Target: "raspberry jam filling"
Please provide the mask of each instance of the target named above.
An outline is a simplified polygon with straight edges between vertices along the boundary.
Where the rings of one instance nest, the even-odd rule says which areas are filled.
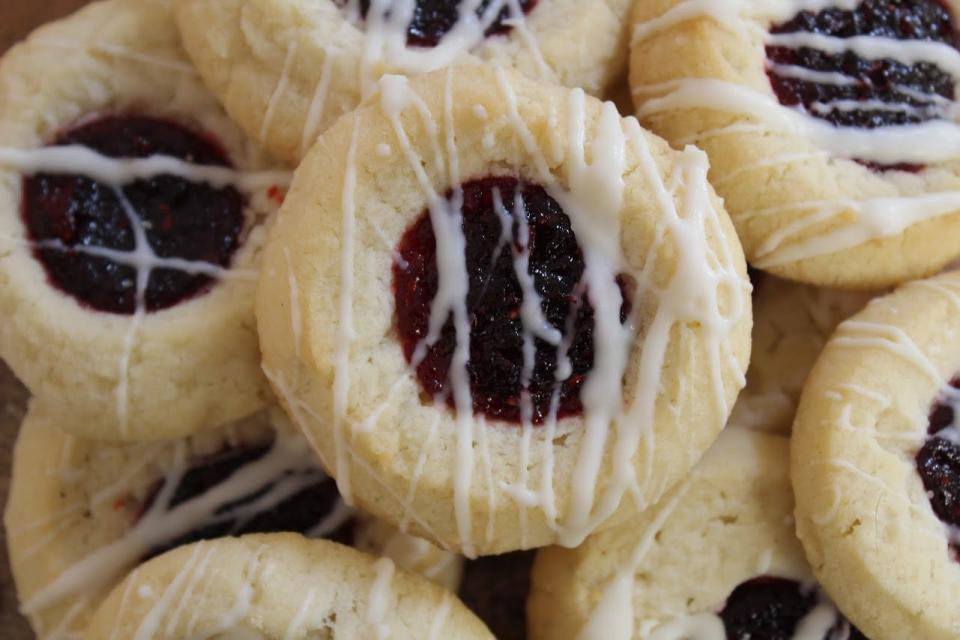
[[[719,615],[723,622],[728,640],[793,640],[796,631],[801,622],[818,605],[817,590],[805,588],[799,581],[763,576],[743,583],[734,589]],[[864,635],[838,614],[836,624],[824,635],[824,640],[867,640]]]
[[[955,408],[942,395],[934,404],[930,412],[928,422],[928,439],[916,455],[915,460],[918,472],[925,488],[934,512],[940,520],[950,527],[960,527],[960,441],[955,423]],[[960,560],[960,548],[954,540],[951,547],[954,559]],[[960,376],[950,381],[951,390],[960,390]]]
[[[437,46],[440,42],[457,24],[460,18],[460,10],[463,0],[416,0],[412,18],[407,29],[407,42],[409,46],[429,48]],[[511,1],[507,0],[500,11],[493,19],[485,32],[486,37],[508,33],[514,27],[511,23]],[[475,12],[479,20],[483,21],[494,0],[481,0]],[[529,14],[535,7],[539,0],[517,0],[517,5],[524,14]],[[371,0],[359,0],[359,8],[362,16],[366,18],[370,9]],[[338,0],[343,5],[347,5],[350,0]]]
[[[120,189],[78,175],[41,173],[24,178],[22,216],[37,259],[41,262],[51,283],[89,308],[114,314],[133,314],[140,303],[148,312],[163,310],[207,291],[214,282],[210,276],[174,268],[151,268],[144,291],[139,291],[137,259],[144,251],[137,251],[137,226],[142,227],[147,245],[157,258],[186,260],[226,268],[239,245],[244,223],[244,198],[232,187],[216,189],[206,184],[166,175],[134,182]],[[53,146],[82,145],[110,158],[144,158],[159,154],[201,165],[231,166],[225,152],[215,141],[170,121],[141,116],[106,116],[63,132],[53,142]]]
[[[529,230],[529,274],[540,300],[543,318],[564,337],[559,346],[534,337],[533,365],[526,388],[532,410],[531,421],[539,425],[550,415],[555,393],[557,418],[581,414],[580,388],[593,366],[594,312],[583,287],[584,259],[569,219],[557,202],[541,187],[505,177],[490,177],[463,184],[462,229],[466,243],[466,267],[469,284],[466,303],[470,332],[470,352],[467,367],[474,412],[491,418],[517,423],[521,421],[524,371],[524,321],[520,310],[525,296],[516,274],[514,251],[519,251],[517,218],[512,218],[511,237],[506,239],[500,216],[510,217],[521,208]],[[436,240],[429,213],[425,211],[401,238],[393,270],[397,330],[407,361],[413,364],[417,349],[428,337],[432,303],[437,295],[439,280]],[[454,408],[450,368],[457,341],[453,318],[448,316],[437,341],[427,347],[416,369],[419,384],[429,399],[441,399]],[[570,375],[558,383],[557,373],[561,350],[566,350]],[[621,312],[621,322],[630,310],[626,302]],[[502,208],[496,209],[495,193],[500,195]]]
[[[317,468],[314,472],[291,471],[279,477],[266,480],[262,486],[248,495],[228,502],[216,508],[212,521],[200,523],[195,529],[152,548],[144,561],[179,546],[210,539],[256,533],[295,532],[307,534],[315,531],[337,508],[340,497],[334,481]],[[197,460],[179,479],[168,501],[163,505],[155,505],[168,480],[160,480],[151,491],[140,512],[138,520],[158,507],[168,513],[187,502],[201,497],[229,481],[232,475],[263,458],[270,452],[270,445],[250,448],[230,448],[209,457]],[[324,533],[323,537],[345,544],[352,544],[354,520],[350,518],[333,530]],[[287,495],[280,491],[281,499],[266,499],[269,493],[285,481],[289,481],[295,473],[305,477],[297,485],[299,489]]]
[[[840,127],[877,128],[920,123],[945,118],[948,106],[955,99],[955,82],[950,73],[929,62],[910,64],[892,59],[868,60],[859,57],[853,50],[831,53],[807,47],[796,48],[767,44],[766,51],[768,62],[767,74],[781,105],[803,108],[808,114]],[[950,11],[940,0],[863,0],[853,12],[831,7],[818,12],[803,11],[788,21],[770,28],[771,34],[809,33],[846,39],[858,36],[871,36],[894,39],[937,42],[957,48],[960,44]],[[921,171],[922,166],[910,164],[880,165],[865,163],[875,170]]]
[[[519,551],[502,555],[482,557],[466,562],[458,594],[462,601],[483,621],[498,640],[524,640],[526,636],[526,602],[530,589],[530,578],[536,551]]]

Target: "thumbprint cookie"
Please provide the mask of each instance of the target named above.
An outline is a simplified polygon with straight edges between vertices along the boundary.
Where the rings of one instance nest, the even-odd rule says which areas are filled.
[[[950,273],[928,280],[912,282],[868,305],[865,310],[841,324],[817,361],[804,390],[795,423],[792,450],[792,479],[797,498],[797,529],[818,578],[856,625],[875,638],[921,638],[935,640],[960,637],[960,623],[952,609],[960,588],[960,562],[958,552],[960,525],[960,439],[955,421],[960,384],[960,273]]]
[[[252,302],[267,218],[275,211],[290,173],[273,170],[271,161],[242,135],[201,83],[180,47],[170,7],[161,0],[110,0],[93,4],[70,17],[39,29],[0,62],[0,311],[0,354],[37,397],[67,425],[92,438],[133,441],[186,435],[199,428],[243,417],[266,405],[270,390],[261,374]]]
[[[804,383],[817,357],[838,324],[860,310],[873,296],[867,292],[824,289],[787,281],[754,270],[751,275],[754,284],[753,307],[754,322],[750,365],[748,369],[746,386],[738,397],[727,425],[789,434]]]
[[[628,46],[627,27],[629,0],[416,0],[402,2],[359,0],[176,0],[175,8],[185,47],[208,85],[246,132],[277,156],[295,164],[322,131],[376,89],[376,81],[386,73],[415,75],[457,64],[484,61],[517,69],[531,77],[585,89],[593,95],[603,95],[626,68]]]
[[[875,289],[935,273],[960,254],[960,136],[955,86],[960,76],[957,0],[652,0],[634,3],[631,82],[640,121],[675,145],[693,143],[705,150],[711,159],[711,181],[725,201],[751,264],[780,276],[822,286]]]
[[[5,517],[9,549],[21,607],[40,638],[75,637],[84,629],[97,605],[124,576],[139,564],[175,547],[222,536],[267,532],[293,532],[330,539],[394,559],[400,567],[425,574],[452,588],[459,577],[460,558],[349,509],[339,497],[334,482],[321,469],[308,445],[277,409],[268,411],[190,437],[161,443],[108,444],[67,435],[34,402],[23,424],[16,447],[11,494]]]
[[[593,536],[577,549],[547,548],[537,553],[528,608],[532,640],[575,639],[587,640],[866,640],[865,636],[849,623],[816,583],[793,528],[793,500],[787,466],[789,454],[788,440],[778,435],[728,429],[685,482],[672,490],[657,506],[627,526],[619,526]],[[880,638],[920,637],[893,633]]]
[[[406,573],[387,558],[379,559],[327,540],[309,540],[294,533],[251,535],[200,542],[157,557],[136,570],[112,592],[93,617],[84,639],[133,638],[140,640],[180,640],[184,638],[216,638],[273,640],[354,639],[387,640],[494,639],[485,627],[453,594],[417,575]]]
[[[258,296],[258,315],[265,370],[286,411],[311,439],[345,496],[372,514],[472,557],[558,543],[576,546],[590,533],[650,504],[688,471],[718,434],[742,385],[749,353],[750,301],[744,259],[728,216],[706,180],[707,158],[692,146],[680,153],[583,91],[542,84],[505,69],[485,66],[457,66],[412,79],[387,75],[370,101],[326,131],[300,167],[268,242]]]

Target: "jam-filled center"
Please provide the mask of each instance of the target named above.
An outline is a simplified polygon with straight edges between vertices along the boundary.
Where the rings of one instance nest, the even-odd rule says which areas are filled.
[[[929,414],[928,425],[928,438],[915,457],[915,463],[933,510],[939,519],[949,527],[952,532],[960,531],[960,429],[956,423],[956,408],[960,399],[960,375],[949,382],[949,386],[934,403]],[[954,559],[960,559],[959,537],[954,533],[951,536],[951,548]]]
[[[904,46],[898,47],[896,41],[919,41],[957,48],[960,43],[950,11],[940,0],[864,0],[853,10],[830,8],[817,12],[803,11],[788,21],[771,27],[766,49],[768,77],[781,104],[801,108],[809,115],[840,127],[877,128],[921,123],[937,119],[950,119],[954,101],[956,80],[950,72],[936,64],[936,56],[916,56]],[[921,166],[905,164],[884,166],[865,163],[875,169],[921,170]]]
[[[752,579],[737,586],[728,598],[724,608],[719,614],[723,622],[728,640],[793,640],[797,630],[820,603],[815,589],[809,588],[794,580],[764,576]],[[822,640],[866,640],[865,636],[830,606],[835,615],[835,621]]]
[[[495,419],[518,423],[526,417],[535,425],[554,415],[559,418],[582,413],[580,390],[594,363],[594,312],[583,280],[585,260],[566,212],[542,187],[506,177],[490,177],[461,184],[461,208],[467,285],[465,322],[469,325],[469,358],[466,367],[474,412]],[[430,213],[426,210],[407,230],[399,244],[393,270],[397,330],[407,360],[416,367],[417,378],[428,399],[456,406],[451,371],[458,340],[454,313],[440,317],[434,305],[439,289],[438,243]],[[440,242],[453,243],[448,230],[440,235]],[[621,322],[629,311],[629,301],[622,303]],[[449,278],[451,265],[443,264]],[[431,319],[436,326],[431,336]]]
[[[188,522],[189,529],[153,545],[144,561],[174,548],[203,540],[256,533],[297,532],[310,536],[331,539],[344,544],[352,544],[354,521],[344,509],[334,480],[325,475],[319,467],[277,468],[275,473],[265,473],[263,468],[253,467],[272,454],[272,446],[229,448],[210,456],[194,460],[184,472],[158,481],[149,493],[137,519],[148,518],[153,522],[169,520],[171,530],[175,530],[183,522]],[[210,502],[219,493],[223,500]],[[231,483],[242,491],[230,488]]]
[[[412,15],[409,20],[406,32],[408,46],[429,48],[437,46],[443,38],[466,19],[460,15],[468,3],[463,0],[415,0]],[[534,9],[539,0],[481,0],[474,11],[476,22],[485,28],[486,37],[508,33],[513,27],[513,22]],[[360,13],[363,18],[368,19],[372,3],[371,0],[353,0],[358,2]],[[390,9],[380,19],[386,21],[391,20]],[[337,0],[343,5],[349,5],[349,0]]]
[[[227,267],[239,245],[244,223],[244,200],[233,187],[215,188],[207,184],[169,175],[159,175],[120,186],[101,183],[79,174],[39,173],[23,178],[22,218],[35,253],[52,284],[86,306],[99,311],[131,315],[138,309],[158,312],[207,291],[214,281],[210,271]],[[105,116],[64,131],[52,142],[53,146],[81,145],[112,159],[133,159],[164,155],[198,165],[230,166],[224,150],[213,140],[170,121],[135,115]]]

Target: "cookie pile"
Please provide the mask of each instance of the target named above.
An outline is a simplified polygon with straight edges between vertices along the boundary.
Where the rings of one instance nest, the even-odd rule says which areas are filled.
[[[960,637],[950,598],[960,593],[960,436],[954,423],[960,395],[960,277],[944,269],[960,256],[960,137],[955,99],[960,53],[952,0],[104,0],[35,32],[0,61],[0,352],[32,396],[18,439],[5,522],[20,607],[39,638],[421,639],[462,638],[621,640],[838,640]]]

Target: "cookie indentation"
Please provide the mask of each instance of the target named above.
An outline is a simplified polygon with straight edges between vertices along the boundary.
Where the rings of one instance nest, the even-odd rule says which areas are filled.
[[[745,582],[736,587],[727,600],[725,607],[719,614],[723,622],[728,640],[792,640],[805,619],[820,604],[816,589],[806,587],[797,581],[775,577],[763,576]],[[832,608],[837,621],[824,637],[824,640],[837,640],[844,638],[851,640],[866,640],[865,636]]]
[[[915,456],[916,467],[926,491],[934,512],[940,520],[952,528],[960,527],[960,434],[955,423],[955,408],[960,387],[960,376],[951,381],[949,387],[935,402],[930,412],[928,422],[928,439]],[[951,540],[951,548],[955,558],[959,558],[957,540]]]
[[[567,214],[541,186],[521,183],[516,178],[490,177],[462,184],[462,227],[468,283],[466,306],[470,335],[468,374],[474,412],[493,419],[521,423],[525,394],[529,394],[530,422],[541,425],[552,412],[559,418],[581,414],[580,389],[593,366],[594,312],[583,283],[584,259]],[[416,367],[417,378],[428,399],[444,401],[455,407],[450,372],[457,340],[453,315],[448,316],[435,342],[428,345],[432,305],[438,293],[439,277],[437,243],[429,211],[425,211],[402,237],[393,269],[397,329],[407,361]],[[532,343],[532,367],[525,367],[525,337]],[[542,323],[530,322],[529,312],[538,300]],[[624,322],[630,304],[625,302],[620,313]],[[529,258],[525,273],[522,267],[524,253]],[[532,286],[522,287],[518,273]]]
[[[877,128],[921,123],[936,119],[949,119],[955,95],[955,80],[949,72],[929,61],[912,61],[908,51],[900,52],[894,47],[889,57],[866,59],[859,54],[876,50],[861,38],[867,35],[877,40],[925,41],[957,48],[960,44],[950,11],[939,0],[863,0],[853,12],[831,7],[818,12],[803,11],[787,22],[771,27],[772,36],[766,47],[768,76],[780,103],[792,107],[801,107],[810,115],[841,127]],[[785,34],[828,36],[844,44],[841,51],[824,51],[814,39],[801,38],[793,43],[777,39]],[[918,170],[914,165],[879,167]],[[863,46],[851,44],[856,37]]]
[[[407,28],[407,42],[408,46],[428,48],[437,46],[443,38],[457,26],[460,21],[461,5],[465,4],[463,0],[415,0],[413,14]],[[481,24],[489,24],[485,31],[486,36],[506,34],[514,28],[510,18],[516,18],[514,12],[518,9],[524,14],[530,14],[539,0],[509,0],[498,4],[502,7],[495,16],[490,13],[497,10],[493,0],[481,0],[475,12]],[[359,7],[362,18],[367,19],[372,0],[359,0]],[[348,0],[338,0],[343,5],[348,5]],[[385,20],[389,20],[390,16],[388,11]]]
[[[134,314],[139,307],[148,313],[168,308],[208,291],[214,281],[207,268],[204,274],[193,268],[197,264],[226,269],[240,244],[244,223],[244,199],[234,187],[215,188],[202,182],[166,175],[136,181],[123,187],[107,185],[79,175],[40,173],[23,178],[22,217],[35,254],[53,285],[91,309],[116,314]],[[198,165],[231,166],[225,152],[215,141],[170,121],[135,115],[111,115],[82,124],[58,135],[52,146],[82,145],[110,158],[145,158],[157,155],[170,156]],[[144,265],[144,253],[151,253],[167,266]],[[138,275],[149,279],[138,285]]]
[[[301,467],[288,469],[272,477],[263,477],[250,492],[240,496],[225,488],[230,482],[237,482],[241,474],[259,475],[258,471],[251,472],[250,467],[271,453],[271,445],[246,448],[231,448],[206,458],[196,460],[182,473],[160,480],[150,493],[140,514],[139,518],[162,522],[166,518],[191,520],[195,526],[190,530],[153,546],[144,561],[176,547],[203,540],[256,533],[293,532],[322,537],[346,544],[352,543],[354,521],[344,509],[334,480],[325,475],[319,467],[307,469]],[[221,504],[204,504],[216,498],[218,493],[231,496]],[[174,512],[185,507],[195,511],[194,515]],[[197,518],[196,512],[207,516]]]

